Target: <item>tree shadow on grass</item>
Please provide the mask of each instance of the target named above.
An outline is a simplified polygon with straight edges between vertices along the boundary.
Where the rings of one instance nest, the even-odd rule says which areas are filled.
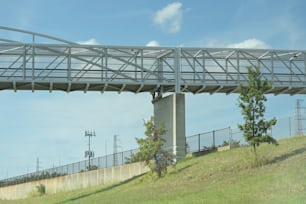
[[[193,166],[194,165],[188,165],[186,166],[181,168],[176,171],[179,172],[184,171],[184,170],[189,168]]]
[[[291,157],[301,154],[305,152],[306,152],[306,146],[303,147],[284,154],[276,157],[269,161],[268,163],[271,164],[283,161],[290,158]]]
[[[143,174],[136,176],[133,177],[117,184],[112,185],[108,187],[104,188],[101,189],[96,191],[84,194],[74,197],[71,198],[66,200],[55,203],[53,204],[61,204],[71,202],[88,197],[92,195],[108,191],[120,186],[128,183],[142,176],[147,173],[143,173]]]
[[[178,168],[174,167],[174,171],[173,171],[169,173],[170,175],[179,173],[193,166],[194,165],[188,165],[181,168]]]

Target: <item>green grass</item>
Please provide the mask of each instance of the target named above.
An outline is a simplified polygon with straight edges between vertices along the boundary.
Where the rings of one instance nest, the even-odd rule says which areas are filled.
[[[18,203],[22,204],[31,203],[119,203],[201,203],[265,203],[269,204],[294,203],[306,203],[306,137],[296,137],[288,139],[281,140],[279,146],[267,145],[262,145],[258,148],[259,160],[263,165],[254,168],[252,149],[244,147],[223,152],[215,153],[200,157],[187,159],[177,164],[176,168],[170,168],[168,175],[160,179],[153,178],[148,174],[131,179],[131,180],[113,185],[96,187],[53,195],[47,195],[15,201],[0,201],[0,204],[4,203],[9,204]]]

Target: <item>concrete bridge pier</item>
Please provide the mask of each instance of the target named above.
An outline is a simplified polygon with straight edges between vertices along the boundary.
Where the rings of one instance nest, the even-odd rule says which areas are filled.
[[[161,95],[153,99],[155,124],[160,125],[158,124],[164,123],[165,127],[167,131],[163,137],[166,141],[164,145],[167,149],[171,150],[176,157],[176,161],[186,156],[186,148],[185,125],[185,95],[181,93],[176,93],[163,98]]]

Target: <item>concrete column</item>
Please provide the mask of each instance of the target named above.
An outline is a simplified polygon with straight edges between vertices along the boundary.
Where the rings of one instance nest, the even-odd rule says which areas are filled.
[[[157,99],[153,101],[154,107],[154,112],[155,124],[160,125],[158,124],[164,123],[167,133],[163,137],[166,141],[164,145],[166,149],[172,150],[173,154],[176,155],[177,160],[185,157],[186,151],[185,127],[185,95],[180,93],[176,93],[166,97]]]

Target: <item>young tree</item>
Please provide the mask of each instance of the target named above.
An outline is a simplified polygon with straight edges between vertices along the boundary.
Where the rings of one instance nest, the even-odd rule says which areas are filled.
[[[164,127],[164,125],[160,125],[157,127],[154,123],[154,119],[152,116],[149,121],[144,121],[144,125],[146,129],[145,132],[146,138],[136,138],[136,140],[139,146],[140,151],[134,156],[139,160],[144,161],[147,166],[149,166],[150,170],[157,173],[158,177],[160,177],[167,172],[167,166],[172,163],[173,163],[174,159],[174,155],[168,151],[164,149],[163,150],[163,145],[165,141],[165,140],[161,138],[162,135],[166,133],[166,131]]]
[[[254,151],[255,157],[257,159],[256,147],[263,143],[271,143],[277,145],[277,141],[270,135],[268,134],[268,130],[277,123],[276,118],[266,121],[264,118],[265,108],[264,103],[267,99],[264,94],[272,87],[267,81],[261,81],[261,74],[259,68],[252,69],[251,67],[248,67],[248,85],[244,86],[240,85],[239,90],[240,95],[239,98],[239,106],[245,122],[244,124],[238,126],[241,131],[243,131],[244,137],[248,143],[252,146]]]

